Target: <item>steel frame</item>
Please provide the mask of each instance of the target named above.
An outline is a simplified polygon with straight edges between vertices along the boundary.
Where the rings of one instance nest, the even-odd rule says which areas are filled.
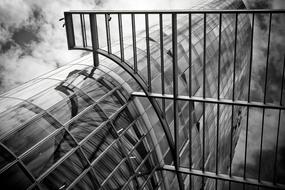
[[[282,102],[283,96],[285,57],[284,62],[281,87],[280,92],[281,99],[279,105],[266,103],[266,94],[270,49],[270,42],[272,19],[273,14],[284,14],[285,10],[273,10],[263,9],[261,10],[171,10],[155,11],[151,10],[137,11],[94,10],[78,11],[68,11],[64,13],[65,18],[68,49],[77,49],[91,51],[93,52],[94,64],[95,67],[99,66],[99,54],[104,56],[113,61],[125,70],[140,86],[143,92],[133,92],[131,95],[135,97],[144,97],[148,99],[153,107],[161,123],[169,144],[174,161],[174,166],[166,165],[160,169],[177,173],[180,190],[184,188],[182,178],[182,173],[202,177],[202,183],[204,183],[204,177],[233,182],[252,185],[259,187],[265,187],[275,189],[285,189],[285,185],[276,184],[277,157],[279,133],[280,127],[281,113],[285,108]],[[246,129],[245,152],[244,160],[245,160],[243,177],[238,177],[232,176],[231,165],[229,175],[220,174],[218,170],[218,163],[216,158],[216,172],[209,172],[205,170],[205,158],[204,154],[205,148],[205,131],[203,128],[202,157],[202,166],[201,171],[188,168],[184,168],[180,167],[179,162],[178,137],[179,133],[178,112],[178,100],[186,101],[190,103],[199,102],[203,104],[203,126],[205,126],[205,104],[213,104],[217,105],[217,134],[219,134],[219,125],[220,105],[230,105],[232,108],[232,116],[234,112],[234,106],[242,106],[246,107]],[[236,58],[238,17],[241,14],[251,15],[251,39],[248,90],[247,101],[235,100],[235,80],[233,80],[233,90],[231,99],[221,99],[220,95],[221,40],[222,16],[225,14],[231,14],[235,15],[234,59],[233,68],[233,79],[235,79]],[[189,96],[182,96],[178,94],[177,41],[177,14],[189,14],[189,60],[191,60],[192,54],[191,19],[193,14],[203,14],[203,31],[203,97],[198,97],[192,96],[192,82],[189,82]],[[160,53],[164,55],[163,34],[163,15],[171,15],[172,39],[173,94],[166,94],[164,83],[164,59],[161,55],[161,77],[162,85],[161,94],[152,92],[150,57],[149,30],[149,14],[154,14],[159,15]],[[250,91],[252,70],[253,52],[253,43],[255,20],[256,14],[269,14],[269,27],[266,60],[266,72],[264,89],[265,91],[263,102],[252,102]],[[217,98],[207,98],[206,95],[206,42],[206,26],[208,14],[217,14],[219,17],[219,30],[218,83]],[[277,137],[274,158],[274,177],[273,182],[261,181],[260,174],[262,151],[263,144],[262,139],[264,131],[264,121],[265,109],[275,109],[279,110]],[[247,178],[246,166],[249,119],[249,108],[262,108],[262,127],[260,149],[258,179],[256,180]],[[147,81],[144,81],[138,73],[136,35],[136,25],[135,16],[140,14],[145,16],[145,24],[147,63]],[[133,49],[134,66],[132,68],[125,60],[123,34],[122,15],[131,15],[131,21]],[[110,14],[118,15],[118,22],[120,49],[120,56],[114,55],[112,51],[111,38],[109,22],[109,18]],[[107,43],[107,51],[99,48],[97,19],[96,15],[105,15],[105,23]],[[165,116],[165,102],[166,98],[172,100],[174,109],[174,133],[175,138],[173,139],[167,122]],[[74,27],[72,17],[73,14],[80,15],[83,46],[77,46],[75,42]],[[92,42],[92,47],[87,47],[86,34],[86,29],[84,15],[89,15],[90,19],[90,26]],[[162,99],[162,110],[158,103],[155,99]],[[217,151],[219,146],[219,140],[217,135],[216,146]],[[191,124],[191,109],[189,105],[189,119]],[[191,152],[192,152],[190,145],[190,167],[192,162]],[[189,75],[191,79],[192,74],[191,67],[189,67]],[[233,118],[231,124],[231,136],[232,138]],[[230,158],[232,159],[233,155],[231,147]],[[191,141],[191,130],[189,130],[189,137]],[[218,157],[218,150],[215,155]]]

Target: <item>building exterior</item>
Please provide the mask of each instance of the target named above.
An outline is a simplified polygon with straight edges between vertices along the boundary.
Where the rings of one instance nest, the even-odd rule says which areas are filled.
[[[147,98],[131,96],[133,92],[142,92],[141,87],[133,77],[109,58],[100,56],[100,65],[94,68],[92,55],[88,55],[72,63],[30,81],[19,87],[0,96],[0,140],[1,156],[0,181],[8,189],[154,189],[202,188],[212,189],[216,181],[196,176],[176,173],[161,169],[165,165],[174,166],[177,159],[178,167],[229,174],[230,167],[240,130],[240,121],[243,111],[242,107],[178,100],[178,110],[179,138],[177,147],[179,152],[178,158],[172,152],[169,138],[153,105]],[[235,14],[226,14],[222,16],[221,37],[219,33],[219,14],[209,14],[204,21],[203,14],[192,14],[191,19],[191,42],[189,46],[189,15],[182,15],[177,18],[178,95],[213,98],[245,100],[248,76],[248,65],[250,58],[250,35],[251,27],[248,15],[239,14],[237,24]],[[136,44],[138,75],[146,82],[151,79],[151,92],[173,94],[173,82],[172,61],[173,57],[172,40],[172,26],[170,21],[166,21],[161,42],[160,30],[155,26],[149,28],[149,38],[144,37],[144,32],[137,34]],[[174,139],[174,101],[156,98],[156,101]],[[215,9],[241,9],[246,8],[241,0],[222,1],[214,0],[202,3],[196,8]],[[124,61],[134,68],[133,46],[126,43],[124,50]],[[120,54],[119,43],[113,44],[113,52]],[[148,74],[146,59],[149,59],[151,75]],[[164,63],[162,80],[161,57]],[[219,114],[219,124],[217,124],[217,110]],[[147,40],[149,47],[144,47]],[[206,41],[203,35],[206,30]],[[163,41],[163,52],[160,45]],[[219,146],[215,146],[218,138]],[[151,52],[149,58],[147,51]],[[206,29],[203,24],[205,20]]]

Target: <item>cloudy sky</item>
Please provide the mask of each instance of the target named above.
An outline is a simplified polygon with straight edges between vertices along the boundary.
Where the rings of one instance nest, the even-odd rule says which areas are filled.
[[[55,1],[31,0],[0,0],[0,94],[23,83],[39,75],[66,64],[82,55],[82,51],[68,51],[65,36],[65,28],[62,27],[63,22],[58,20],[63,17],[63,12],[68,10],[99,9],[169,9],[173,8],[178,9],[184,9],[188,7],[190,0],[59,0]],[[277,103],[280,101],[280,89],[282,77],[282,67],[285,51],[284,45],[285,23],[284,15],[280,17],[273,17],[272,28],[273,35],[271,44],[272,52],[269,59],[270,65],[267,88],[268,92],[268,102]],[[263,97],[264,87],[264,76],[267,45],[268,18],[264,15],[258,15],[256,24],[257,28],[256,33],[254,59],[252,93],[252,99],[260,101]],[[268,134],[265,138],[266,142],[264,155],[270,157],[274,148],[275,133],[270,131],[276,131],[276,124],[278,113],[269,110],[265,115]],[[249,161],[253,168],[256,163],[257,148],[260,142],[254,141],[260,130],[261,110],[252,110],[252,127],[249,132],[251,136],[249,143],[258,145],[253,147],[249,155],[253,158]],[[261,8],[280,9],[285,8],[285,0],[246,0],[247,5],[251,8]],[[243,151],[245,129],[241,131],[242,136],[238,143],[237,151]],[[234,167],[238,172],[242,164],[239,162],[244,158],[236,156],[234,162]],[[280,159],[280,164],[284,157],[284,152]],[[285,134],[283,127],[281,133]],[[284,147],[281,151],[285,152]],[[284,118],[284,112],[281,117]]]

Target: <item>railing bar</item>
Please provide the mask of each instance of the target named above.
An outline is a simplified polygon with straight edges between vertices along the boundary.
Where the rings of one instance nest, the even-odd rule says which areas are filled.
[[[190,13],[189,16],[189,35],[189,80],[189,94],[190,98],[192,95],[192,91],[191,93],[192,85],[191,87],[192,81],[192,70],[191,72],[192,64],[192,30],[192,17]],[[189,167],[191,170],[192,166],[192,109],[193,109],[191,105],[192,102],[188,102],[189,110],[189,145]],[[191,174],[190,176],[190,187],[191,185]]]
[[[111,44],[110,29],[109,21],[110,17],[110,14],[105,14],[105,23],[106,31],[107,45],[108,52],[109,54],[112,53],[111,50]]]
[[[267,81],[268,75],[268,68],[269,62],[270,46],[271,31],[272,15],[270,12],[269,19],[269,24],[268,39],[267,50],[266,61],[266,65],[265,80],[264,93],[264,97],[263,102],[265,105],[266,101],[267,89],[267,85],[268,79]]]
[[[218,101],[220,98],[220,73],[221,57],[221,37],[222,21],[222,13],[220,13],[219,16],[219,44],[218,48],[219,46],[218,51],[218,83],[217,96]]]
[[[164,72],[164,50],[163,33],[163,15],[161,14],[159,14],[159,25],[160,29],[159,27],[160,35],[160,51],[161,67],[161,86],[162,94],[165,94],[165,86],[164,77],[165,79]],[[162,102],[162,109],[164,116],[165,114],[165,99],[163,99]]]
[[[272,109],[278,109],[285,110],[285,107],[283,106],[268,104],[262,104],[255,102],[240,101],[234,100],[236,101],[234,101],[227,99],[222,99],[218,100],[213,98],[205,98],[193,96],[192,97],[179,95],[181,96],[177,96],[176,100],[189,101],[199,102],[212,103],[216,104],[219,103],[225,105],[231,105],[240,106],[261,108]],[[167,99],[172,100],[174,99],[172,94],[164,94],[164,95],[157,93],[152,93],[148,94],[149,97]],[[147,97],[144,92],[132,92],[131,94],[132,96]]]
[[[174,123],[175,151],[175,156],[174,160],[176,167],[177,170],[179,166],[179,141],[179,123],[178,118],[179,120],[178,113],[178,104],[177,100],[178,92],[178,72],[177,53],[177,16],[176,14],[172,14],[172,40],[173,60],[173,96],[174,98],[173,103]],[[179,185],[179,189],[183,190],[184,188],[183,182],[181,178],[181,176],[177,175],[177,177]]]
[[[147,61],[147,75],[148,91],[150,92],[152,91],[151,84],[151,72],[150,57],[150,51],[149,36],[149,19],[148,14],[145,14],[145,22],[146,38],[146,45]]]
[[[244,165],[244,172],[243,176],[245,180],[246,178],[246,169],[247,155],[247,148],[248,134],[248,127],[249,123],[248,125],[249,119],[249,107],[247,107],[247,111],[246,122],[246,129],[245,144],[245,150]]]
[[[131,14],[132,30],[132,37],[133,47],[133,51],[134,67],[134,73],[137,73],[138,69],[137,68],[137,54],[136,39],[136,28],[135,19],[135,15],[133,14]]]
[[[86,32],[85,23],[84,14],[80,14],[80,18],[81,28],[82,39],[82,43],[83,47],[84,47],[88,46],[86,44]]]
[[[89,14],[90,26],[91,35],[92,45],[93,57],[94,67],[100,66],[99,65],[99,57],[97,52],[97,48],[98,50],[99,48],[98,33],[97,22],[96,14]]]
[[[118,20],[119,34],[120,48],[120,52],[121,60],[124,61],[124,50],[123,35],[123,31],[122,20],[122,16],[119,12],[118,16]]]
[[[252,70],[253,54],[253,43],[254,27],[254,19],[255,15],[253,12],[252,17],[252,27],[251,36],[251,40],[250,55],[250,61],[249,70],[249,74],[248,89],[248,102],[250,102],[250,95],[251,75]]]
[[[74,48],[75,44],[74,30],[73,21],[72,14],[67,12],[64,13],[64,14],[66,26],[66,32],[67,40],[68,48],[69,50],[73,48]]]
[[[175,14],[182,13],[190,13],[194,14],[213,13],[285,13],[285,9],[274,9],[276,10],[268,9],[242,9],[234,9],[228,10],[230,9],[216,10],[215,9],[209,10],[211,9],[205,10],[185,10],[181,9],[179,10],[175,9],[177,10],[118,10],[120,11],[114,10],[89,10],[79,11],[75,10],[67,11],[66,12],[73,14],[78,14],[83,12],[86,13],[106,14],[116,14],[120,13],[129,14],[156,14],[173,13],[177,13]]]

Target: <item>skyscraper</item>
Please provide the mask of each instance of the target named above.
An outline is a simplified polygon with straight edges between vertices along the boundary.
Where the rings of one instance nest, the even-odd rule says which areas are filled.
[[[215,182],[209,179],[173,172],[171,168],[188,168],[225,174],[231,173],[231,163],[240,130],[240,122],[244,109],[238,106],[223,105],[201,102],[199,98],[219,98],[239,100],[246,100],[247,85],[250,56],[251,25],[249,16],[245,14],[204,14],[199,12],[195,14],[182,13],[172,16],[172,20],[166,18],[163,27],[146,25],[146,30],[137,34],[134,41],[128,45],[127,39],[122,49],[122,40],[111,44],[110,35],[107,30],[107,50],[110,56],[98,57],[99,65],[94,65],[93,55],[88,55],[70,64],[32,80],[17,88],[2,95],[0,101],[0,136],[1,160],[0,179],[2,184],[9,189],[156,189],[187,189],[214,188]],[[245,9],[244,3],[239,0],[224,1],[214,0],[209,2],[204,1],[196,8],[213,9]],[[135,76],[131,74],[112,59],[117,54],[135,72]],[[78,44],[74,36],[73,43],[79,48],[87,49],[92,44],[83,33],[83,48]],[[115,20],[110,14],[105,14],[106,25]],[[197,97],[197,101],[186,101],[185,96]],[[160,97],[160,95],[173,94],[177,100],[173,100],[169,97]],[[177,71],[173,66],[173,59],[177,59]],[[145,22],[147,23],[149,14],[145,14]],[[152,96],[146,96],[145,88]],[[67,28],[70,23],[66,16]],[[172,45],[176,39],[177,47]],[[177,33],[174,40],[173,32]]]

